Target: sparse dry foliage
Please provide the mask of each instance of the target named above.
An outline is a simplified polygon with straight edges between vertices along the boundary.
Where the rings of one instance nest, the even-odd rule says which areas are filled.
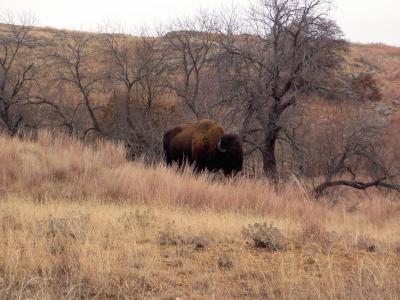
[[[346,186],[362,190],[374,187],[390,189],[399,192],[400,190],[400,185],[395,182],[399,180],[397,170],[393,166],[390,160],[384,157],[384,144],[382,138],[384,132],[389,126],[384,119],[375,113],[363,114],[361,109],[357,113],[356,109],[345,111],[341,108],[335,111],[335,114],[324,125],[325,129],[318,142],[319,147],[313,148],[318,152],[311,155],[319,160],[315,163],[320,165],[320,170],[325,178],[322,183],[318,184],[315,188],[316,197],[322,196],[326,189],[337,186]]]

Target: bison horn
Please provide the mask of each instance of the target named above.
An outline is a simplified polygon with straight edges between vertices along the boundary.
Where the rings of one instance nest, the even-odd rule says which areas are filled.
[[[221,139],[218,143],[218,150],[223,153],[227,152],[227,149],[223,149],[221,146]]]

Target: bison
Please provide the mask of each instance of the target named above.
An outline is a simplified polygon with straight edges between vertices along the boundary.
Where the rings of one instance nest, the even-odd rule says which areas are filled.
[[[225,134],[222,126],[213,120],[204,119],[197,122],[181,124],[166,131],[163,136],[163,143],[166,162],[170,166],[173,162],[177,162],[180,167],[186,162],[194,166],[195,171],[201,171],[206,170],[214,172],[222,169],[225,175],[235,174],[242,170],[243,160],[243,152],[241,138],[235,134]]]

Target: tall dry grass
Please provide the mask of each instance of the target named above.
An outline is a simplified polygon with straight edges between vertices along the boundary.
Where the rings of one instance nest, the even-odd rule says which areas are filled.
[[[400,203],[378,195],[348,200],[333,207],[328,201],[316,202],[309,197],[304,185],[294,180],[276,191],[263,179],[240,178],[228,180],[205,175],[195,176],[188,170],[180,172],[162,165],[146,166],[140,162],[130,163],[125,160],[123,147],[106,142],[88,146],[64,136],[54,136],[47,132],[41,132],[36,143],[0,136],[0,298],[133,298],[194,299],[261,298],[365,298],[398,299],[400,287]],[[242,235],[243,229],[254,223],[271,224],[281,236],[273,232],[257,232],[263,240],[276,240],[280,243],[279,251],[272,252],[254,247],[252,236]]]
[[[22,142],[18,139],[0,138],[0,163],[2,167],[0,174],[0,184],[7,193],[25,195],[36,201],[44,201],[48,199],[81,200],[92,199],[92,200],[154,205],[168,207],[180,207],[240,211],[278,213],[286,212],[291,215],[303,216],[310,208],[311,202],[300,184],[287,185],[278,195],[266,180],[239,179],[226,180],[207,175],[192,176],[191,171],[178,172],[161,164],[149,168],[140,162],[130,163],[126,161],[123,146],[105,142],[101,142],[89,147],[79,141],[60,136],[52,137],[48,132],[40,132],[37,142]]]

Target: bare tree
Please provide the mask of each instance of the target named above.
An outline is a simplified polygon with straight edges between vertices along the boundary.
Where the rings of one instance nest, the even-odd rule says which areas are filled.
[[[205,116],[204,99],[205,94],[202,94],[202,84],[207,82],[208,78],[210,62],[212,58],[213,51],[216,47],[215,41],[214,24],[215,20],[213,15],[205,12],[201,12],[193,18],[182,18],[176,21],[170,28],[171,31],[164,36],[165,46],[165,50],[169,52],[170,70],[170,75],[169,86],[183,102],[196,119],[198,120]]]
[[[53,74],[51,67],[47,66],[46,68],[48,75],[35,81],[35,88],[28,98],[27,103],[32,106],[41,107],[36,112],[37,116],[40,116],[42,125],[50,128],[59,127],[63,127],[66,129],[69,136],[74,136],[78,134],[79,125],[77,119],[78,110],[81,105],[81,102],[75,103],[71,103],[68,98],[68,87],[63,84],[63,82],[52,78]]]
[[[158,99],[164,94],[167,87],[166,74],[168,66],[166,58],[166,52],[161,50],[161,41],[156,37],[147,36],[144,31],[140,36],[134,37],[125,33],[118,27],[116,28],[108,27],[105,34],[102,38],[103,48],[105,54],[109,80],[108,87],[112,92],[113,96],[109,103],[109,107],[113,112],[114,115],[113,120],[117,131],[113,135],[119,139],[123,140],[129,148],[133,156],[150,149],[154,150],[155,146],[152,136],[152,129],[157,127],[152,118],[152,113],[153,109],[158,103]],[[159,133],[156,138],[159,139]]]
[[[245,132],[251,131],[260,133],[262,142],[255,145],[262,155],[264,173],[272,179],[277,180],[276,146],[278,137],[282,129],[281,119],[283,114],[300,100],[299,96],[303,95],[311,90],[320,88],[325,82],[320,78],[335,77],[335,72],[341,61],[341,55],[344,48],[344,42],[340,40],[341,34],[340,30],[334,22],[329,20],[330,0],[308,0],[304,1],[284,0],[260,0],[257,4],[252,6],[245,18],[241,20],[230,16],[225,18],[224,30],[220,30],[220,42],[227,54],[239,58],[239,63],[248,70],[247,82],[244,86],[248,91],[244,111],[245,115],[243,124]]]
[[[309,162],[309,157],[307,154],[307,150],[304,145],[305,135],[309,133],[304,123],[306,122],[304,113],[302,107],[298,106],[291,106],[281,118],[281,130],[278,137],[278,140],[280,144],[280,160],[284,166],[282,169],[286,169],[291,175],[301,176],[301,177],[305,176],[306,167]]]
[[[109,78],[117,83],[116,86],[122,85],[123,93],[123,110],[124,116],[123,118],[130,129],[134,129],[134,126],[132,122],[131,110],[134,85],[138,83],[146,74],[145,64],[137,56],[141,49],[139,49],[142,44],[135,38],[125,33],[119,28],[109,28],[105,28],[106,32],[102,39],[104,50],[108,59]],[[143,37],[143,39],[139,38],[142,42],[147,38]]]
[[[332,116],[326,122],[321,128],[320,136],[315,141],[313,148],[315,153],[308,153],[316,160],[314,164],[319,165],[320,171],[324,177],[323,182],[318,184],[314,189],[315,195],[318,198],[325,194],[327,189],[338,186],[346,186],[358,189],[363,190],[373,187],[390,189],[395,190],[400,192],[400,185],[394,182],[399,179],[400,171],[393,168],[394,164],[388,160],[384,153],[385,143],[383,138],[384,134],[388,127],[387,121],[373,112],[367,112],[362,109],[358,110],[354,107],[350,109],[347,105],[346,108],[338,108]]]
[[[100,53],[98,40],[95,35],[82,32],[62,32],[56,36],[56,47],[52,51],[50,57],[54,62],[52,68],[56,68],[56,74],[54,80],[58,81],[66,85],[66,89],[72,89],[78,93],[74,94],[77,96],[76,103],[71,103],[70,106],[74,106],[74,113],[82,107],[86,113],[87,118],[83,118],[89,123],[83,126],[83,139],[91,130],[101,135],[105,135],[105,130],[102,126],[100,120],[100,112],[104,110],[105,100],[100,98],[105,98],[104,81],[108,76],[104,71]],[[72,102],[74,99],[67,99]],[[58,109],[53,105],[56,110]]]
[[[23,121],[24,117],[19,109],[26,101],[29,94],[30,84],[36,77],[38,73],[38,67],[35,63],[35,56],[33,48],[37,47],[37,41],[30,35],[34,21],[32,17],[25,16],[20,19],[20,25],[17,25],[11,17],[9,17],[5,26],[7,32],[0,37],[0,121],[0,126],[4,127],[7,133],[12,136],[16,134]]]

